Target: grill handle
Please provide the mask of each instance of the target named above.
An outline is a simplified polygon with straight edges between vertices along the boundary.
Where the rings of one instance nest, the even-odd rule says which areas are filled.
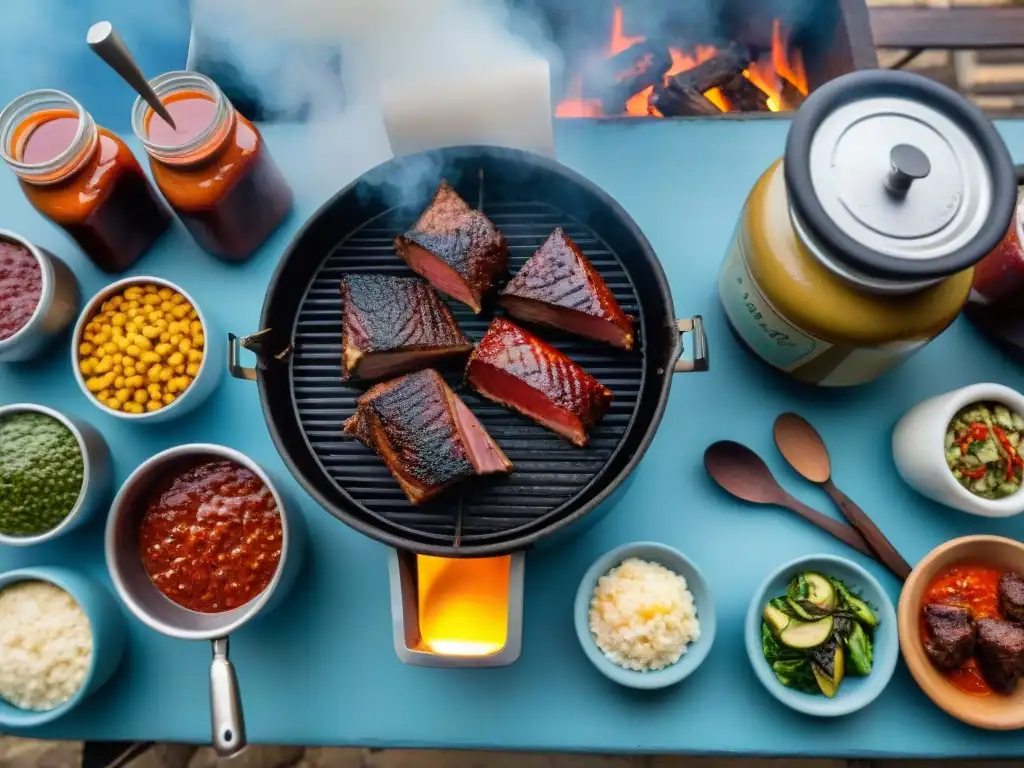
[[[676,320],[677,329],[680,335],[679,343],[674,355],[672,363],[673,372],[705,372],[709,370],[709,358],[707,338],[701,315],[695,315],[691,318],[685,318]],[[686,333],[691,333],[693,337],[693,360],[688,360],[681,359],[684,349],[684,338]]]
[[[251,381],[257,381],[257,369],[240,365],[241,348],[244,348],[256,354],[258,361],[262,359],[263,352],[262,347],[263,338],[272,330],[268,328],[240,338],[231,333],[228,334],[228,371],[234,378]],[[289,358],[292,350],[291,345],[273,357],[282,363]]]

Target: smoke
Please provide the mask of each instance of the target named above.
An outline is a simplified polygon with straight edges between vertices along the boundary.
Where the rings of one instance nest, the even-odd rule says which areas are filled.
[[[328,180],[336,188],[383,159],[382,145],[397,155],[410,155],[430,148],[463,144],[498,144],[553,154],[550,81],[551,65],[559,66],[559,54],[533,16],[515,12],[502,0],[201,0],[194,0],[194,48],[198,37],[207,57],[212,49],[244,77],[265,110],[273,114],[302,115],[303,143],[316,150],[304,172]],[[426,157],[399,164],[397,181],[381,189],[395,205],[427,198],[440,173],[435,162]]]

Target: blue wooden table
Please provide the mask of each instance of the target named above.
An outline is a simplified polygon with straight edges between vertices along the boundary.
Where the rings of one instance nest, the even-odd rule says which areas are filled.
[[[889,453],[890,428],[905,409],[925,397],[973,382],[991,380],[1022,388],[1024,376],[961,320],[905,366],[869,386],[843,392],[800,389],[756,364],[729,336],[715,297],[715,275],[745,196],[758,175],[783,149],[785,120],[714,121],[562,122],[557,127],[558,157],[615,195],[643,229],[664,263],[680,316],[701,313],[707,320],[712,356],[711,373],[677,377],[664,421],[628,495],[607,518],[582,537],[527,558],[524,648],[512,667],[488,670],[444,670],[403,666],[392,648],[385,549],[336,521],[300,492],[280,461],[266,432],[253,384],[226,378],[205,407],[175,423],[151,428],[127,425],[100,412],[83,397],[72,382],[67,338],[40,363],[0,367],[0,404],[33,400],[87,418],[105,433],[112,447],[117,481],[154,452],[185,441],[218,441],[248,453],[300,496],[313,537],[309,563],[287,605],[233,637],[232,657],[240,675],[250,740],[267,743],[787,755],[958,757],[1024,756],[1024,733],[990,733],[967,728],[943,714],[917,689],[902,663],[886,692],[865,711],[832,721],[813,721],[782,708],[757,683],[743,649],[742,624],[750,596],[769,570],[798,555],[825,551],[851,557],[873,571],[896,600],[900,585],[881,568],[782,512],[746,506],[727,498],[705,478],[700,462],[704,446],[719,438],[741,439],[763,454],[783,482],[805,501],[828,511],[828,499],[784,467],[771,442],[771,422],[781,410],[799,410],[819,428],[832,451],[837,482],[859,502],[912,564],[943,540],[975,532],[1024,538],[1024,519],[989,521],[948,510],[917,496],[898,480]],[[620,543],[643,538],[678,546],[702,568],[716,595],[720,630],[710,657],[694,676],[670,690],[643,693],[619,688],[593,670],[578,647],[572,624],[572,600],[579,579],[593,558]],[[295,126],[268,126],[266,140],[298,194],[295,214],[254,260],[241,267],[225,266],[199,251],[178,225],[132,272],[164,276],[185,286],[222,333],[256,331],[265,285],[291,235],[316,207],[351,178],[386,156],[380,138],[337,127],[314,138]],[[68,739],[208,741],[207,644],[168,640],[129,618],[132,639],[122,666],[108,685],[77,712],[25,735]],[[22,60],[22,70],[0,70],[0,99],[45,83],[73,89],[106,125],[123,129],[131,97],[106,81],[98,86],[83,70],[43,72]],[[88,296],[107,282],[60,233],[27,206],[11,174],[0,168],[0,227],[16,230],[68,260]],[[0,570],[38,563],[69,563],[109,585],[102,557],[102,521],[61,541],[27,550],[0,548]],[[183,44],[153,48],[145,66],[153,72],[181,66]],[[999,126],[1017,160],[1024,160],[1024,123]],[[9,3],[0,12],[0,41],[11,36]],[[15,8],[34,3],[53,9],[54,2],[12,0]],[[124,7],[105,0],[93,0],[93,6]]]

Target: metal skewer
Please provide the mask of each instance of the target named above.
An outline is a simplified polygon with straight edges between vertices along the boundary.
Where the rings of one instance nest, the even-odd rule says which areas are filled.
[[[109,21],[100,21],[91,26],[87,34],[87,42],[91,49],[135,90],[166,123],[176,130],[175,122],[164,105],[150,86],[147,79],[138,66],[124,42]]]

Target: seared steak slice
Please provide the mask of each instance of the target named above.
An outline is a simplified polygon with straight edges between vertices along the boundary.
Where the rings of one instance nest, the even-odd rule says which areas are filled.
[[[1021,625],[996,619],[987,618],[977,621],[977,656],[980,668],[986,680],[996,692],[1007,694],[1013,692],[1021,675],[1024,674],[1024,629]]]
[[[587,430],[602,417],[612,400],[612,392],[565,355],[515,324],[497,317],[492,322],[486,334],[470,357],[467,369],[467,380],[476,390],[489,399],[518,411],[582,447],[589,441]]]
[[[396,238],[395,247],[400,257],[415,271],[441,292],[469,306],[476,314],[480,313],[482,297],[493,288],[507,270],[508,251],[504,236],[483,213],[473,209],[443,180],[432,201],[411,229]]]
[[[975,651],[975,625],[969,610],[963,607],[939,604],[929,604],[924,607],[925,624],[929,635],[925,642],[925,650],[934,664],[942,668],[951,669],[959,668]]]
[[[508,284],[498,300],[516,318],[561,329],[588,338],[605,342],[626,350],[632,349],[634,340],[631,320],[622,310],[605,282],[576,244],[558,227]]]
[[[356,437],[379,454],[412,504],[419,504],[435,496],[449,486],[471,476],[511,472],[512,464],[470,411],[436,371],[428,369],[375,385],[359,401],[356,413],[344,423],[344,432]]]
[[[341,292],[343,303],[343,378],[380,379],[431,366],[444,358],[469,353],[474,347],[457,326],[449,309],[432,288],[418,278],[406,278],[375,274],[351,274],[341,280]]]
[[[1024,578],[1014,572],[1007,572],[1001,576],[998,586],[998,598],[1000,610],[1006,619],[1018,622],[1024,622]]]

